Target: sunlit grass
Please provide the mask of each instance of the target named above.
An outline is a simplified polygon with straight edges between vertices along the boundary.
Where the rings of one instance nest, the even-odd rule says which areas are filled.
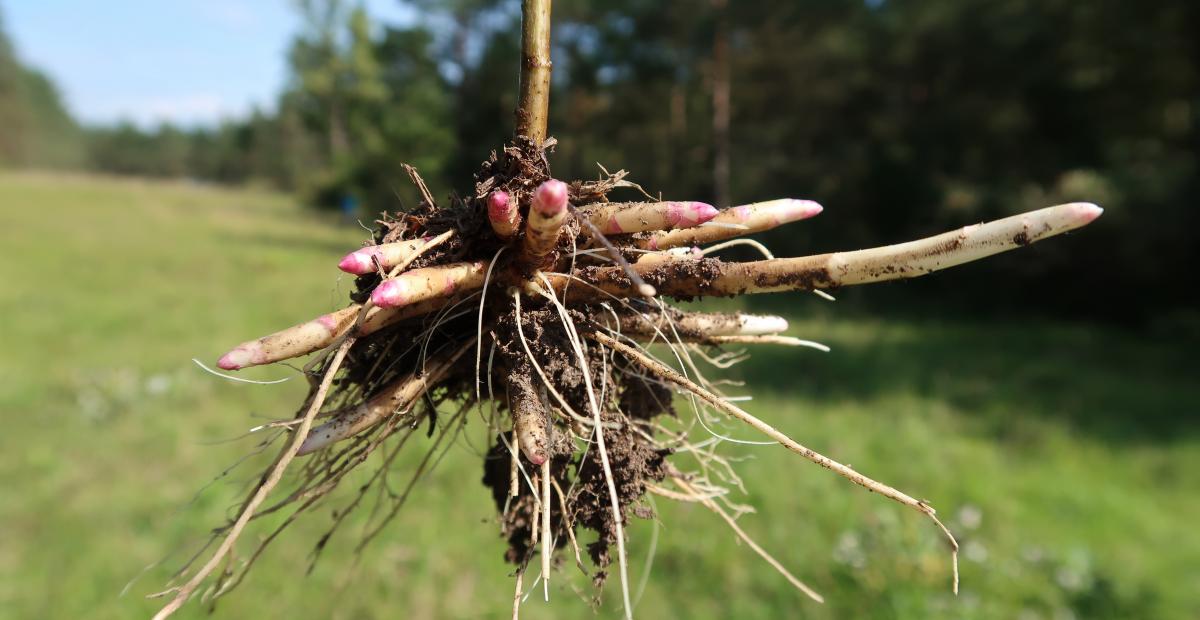
[[[934,504],[963,542],[963,595],[950,595],[948,553],[926,520],[775,447],[729,446],[757,513],[743,517],[742,526],[829,601],[821,607],[803,599],[702,508],[656,500],[661,514],[654,568],[637,611],[644,617],[834,618],[1193,617],[1200,608],[1200,466],[1198,366],[1184,345],[1093,326],[849,319],[795,318],[793,333],[831,344],[833,352],[762,350],[733,374],[748,379],[746,408],[816,449]],[[7,327],[0,365],[0,485],[0,617],[124,618],[149,615],[160,604],[141,597],[161,586],[189,548],[230,510],[255,468],[238,469],[190,501],[201,487],[254,445],[252,439],[226,443],[266,417],[290,417],[303,385],[256,386],[224,382],[193,367],[191,356],[210,361],[229,345],[339,306],[350,284],[332,265],[365,235],[359,228],[336,227],[275,194],[192,186],[31,174],[1,174],[0,179],[0,313]],[[219,617],[495,617],[507,612],[512,586],[477,454],[485,440],[477,426],[420,486],[392,527],[356,561],[352,551],[363,522],[355,519],[328,545],[310,577],[304,574],[315,542],[347,495],[300,523],[268,551],[244,586],[218,605]],[[592,595],[569,563],[557,572],[549,606],[533,595],[523,611],[527,617],[594,617],[568,583]],[[632,578],[639,581],[655,525],[638,521],[631,529]],[[393,486],[402,487],[429,440],[420,437],[396,467]],[[181,552],[118,595],[142,568],[178,547]],[[247,370],[259,380],[296,375],[285,367]],[[798,297],[797,316],[825,302]],[[608,595],[599,617],[616,616],[618,603]],[[758,440],[749,430],[729,426],[731,435]],[[202,617],[204,608],[190,604],[181,616]]]

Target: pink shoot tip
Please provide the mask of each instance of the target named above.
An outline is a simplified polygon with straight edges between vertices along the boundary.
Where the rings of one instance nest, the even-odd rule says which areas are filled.
[[[374,305],[382,308],[386,308],[399,306],[405,304],[405,288],[399,280],[395,279],[391,279],[383,282],[374,289],[371,296],[371,300]]]
[[[218,367],[224,370],[238,370],[253,364],[254,352],[244,345],[240,345],[222,356],[217,363]]]
[[[1090,223],[1099,217],[1103,213],[1103,209],[1097,205],[1092,203],[1081,202],[1072,204],[1077,217],[1085,225]]]
[[[668,218],[673,228],[690,228],[709,221],[719,214],[719,210],[709,204],[696,201],[668,202]]]
[[[796,221],[810,218],[820,214],[823,210],[823,206],[814,201],[808,200],[793,199],[788,209],[791,216],[790,221]]]
[[[566,209],[568,198],[568,188],[566,184],[554,178],[543,183],[535,190],[531,206],[544,215],[553,216]]]
[[[503,220],[508,218],[510,212],[515,205],[512,204],[510,196],[507,192],[500,190],[495,190],[488,197],[487,205],[489,218],[493,220]]]
[[[371,257],[371,253],[363,250],[359,250],[346,255],[338,264],[338,268],[345,272],[356,275],[364,275],[373,271],[373,267]]]
[[[706,222],[711,220],[718,215],[720,211],[717,208],[710,204],[701,202],[692,202],[693,208],[697,218],[697,224]]]

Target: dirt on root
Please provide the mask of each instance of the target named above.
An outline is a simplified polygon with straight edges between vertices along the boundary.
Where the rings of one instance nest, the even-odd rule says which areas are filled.
[[[557,548],[581,544],[594,565],[592,576],[597,585],[605,581],[618,533],[607,478],[595,437],[588,377],[597,403],[622,525],[632,516],[652,518],[652,510],[642,501],[647,484],[664,480],[669,449],[656,440],[656,416],[673,415],[671,390],[627,371],[633,365],[622,357],[582,340],[588,372],[583,372],[576,349],[556,307],[538,296],[523,296],[519,329],[515,304],[504,292],[510,286],[520,286],[525,276],[514,263],[517,252],[510,249],[498,258],[481,319],[477,297],[457,311],[405,321],[359,339],[351,349],[336,380],[325,410],[353,405],[407,374],[419,373],[430,357],[457,348],[478,333],[485,353],[478,368],[472,355],[465,355],[436,387],[437,401],[474,401],[476,372],[489,384],[499,412],[504,415],[484,461],[482,482],[491,492],[507,544],[504,560],[523,567],[535,554],[533,525],[539,501],[529,483],[541,472],[522,454],[517,455],[523,471],[514,496],[512,486],[512,431],[506,430],[511,413],[507,385],[542,393],[552,486],[551,532]],[[410,240],[454,230],[456,235],[412,263],[414,268],[471,260],[491,261],[505,243],[495,236],[486,218],[486,197],[499,188],[516,197],[524,215],[535,187],[552,177],[546,151],[554,146],[553,138],[541,146],[519,137],[490,155],[475,176],[475,189],[465,200],[453,197],[444,204],[437,204],[414,169],[407,171],[424,198],[413,210],[381,215],[370,244]],[[610,190],[632,186],[620,171],[595,180],[569,182],[571,203],[577,206],[607,201]],[[601,307],[573,304],[566,314],[581,335],[598,328],[590,317],[607,315]],[[562,263],[583,240],[576,222],[561,233],[554,259]],[[358,277],[352,298],[362,304],[382,279],[378,273]],[[435,414],[435,407],[422,406],[406,413],[412,426]]]
[[[606,359],[600,347],[590,346],[585,353],[589,373],[586,377],[558,311],[548,306],[522,312],[519,332],[514,313],[498,317],[493,334],[497,345],[498,377],[506,385],[541,380],[535,362],[551,387],[572,407],[568,413],[553,397],[548,404],[551,452],[551,477],[556,483],[551,523],[555,544],[565,546],[572,538],[565,529],[593,531],[596,539],[586,547],[596,570],[592,577],[597,585],[604,583],[611,558],[610,547],[617,541],[617,528],[611,506],[611,496],[599,449],[578,416],[592,420],[595,414],[589,410],[588,376],[597,399],[609,463],[620,507],[622,525],[627,524],[630,514],[643,518],[653,517],[649,507],[639,503],[645,493],[647,482],[661,482],[666,475],[665,458],[671,452],[651,439],[656,431],[649,423],[657,415],[672,414],[670,389],[618,371],[629,364],[623,359]],[[522,475],[516,498],[511,496],[511,433],[493,444],[484,465],[483,483],[490,488],[509,544],[505,560],[522,565],[532,557],[533,521],[530,513],[536,501]],[[587,316],[598,307],[569,311],[569,317],[581,331],[593,328]],[[539,469],[520,454],[522,468],[531,478]]]

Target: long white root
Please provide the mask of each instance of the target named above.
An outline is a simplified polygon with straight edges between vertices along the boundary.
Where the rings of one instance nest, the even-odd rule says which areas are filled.
[[[329,346],[351,329],[362,308],[358,303],[343,309],[254,340],[241,343],[221,357],[217,364],[221,369],[234,370],[281,361],[309,354]],[[365,336],[406,319],[422,316],[445,306],[448,299],[435,298],[424,302],[397,308],[384,308],[374,307],[369,310],[354,335]]]
[[[483,261],[472,261],[415,269],[402,273],[379,284],[372,293],[371,300],[374,305],[381,308],[401,307],[439,297],[446,297],[456,293],[480,289],[483,285],[488,264]]]
[[[363,248],[346,255],[341,261],[338,266],[341,270],[351,274],[362,275],[374,272],[377,268],[376,264],[385,271],[406,261],[425,250],[426,245],[435,238],[430,235],[420,239],[376,245]]]
[[[682,297],[725,296],[793,290],[819,290],[851,285],[917,277],[1017,248],[1082,227],[1099,217],[1103,209],[1091,203],[1069,203],[972,226],[915,241],[869,249],[801,257],[728,264],[714,259],[651,265],[644,270],[635,264],[634,269],[661,294]],[[587,274],[585,280],[595,288],[616,297],[631,297],[637,294],[624,272],[614,268],[599,268]],[[557,291],[563,289],[569,279],[557,274],[552,280]],[[572,295],[587,294],[589,288],[576,286],[571,289]]]
[[[686,245],[699,245],[768,230],[784,224],[813,217],[823,210],[821,205],[813,201],[792,199],[779,199],[734,207],[720,212],[707,223],[701,226],[651,234],[637,242],[639,247],[650,250],[657,250]]]

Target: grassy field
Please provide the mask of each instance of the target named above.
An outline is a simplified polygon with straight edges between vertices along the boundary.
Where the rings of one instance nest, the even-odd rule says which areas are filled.
[[[1194,618],[1200,615],[1200,375],[1193,342],[1086,325],[849,319],[813,296],[792,297],[793,333],[829,343],[833,352],[763,350],[733,371],[756,397],[745,407],[810,446],[934,504],[962,542],[962,594],[951,596],[948,552],[928,522],[774,446],[729,445],[756,513],[742,518],[741,525],[828,600],[820,606],[801,597],[703,508],[658,500],[660,520],[632,526],[630,549],[640,617],[837,618]],[[160,587],[210,526],[219,523],[255,470],[242,468],[204,487],[254,444],[239,435],[265,418],[290,416],[303,391],[298,381],[272,386],[234,384],[202,373],[189,358],[212,360],[231,344],[340,306],[350,284],[332,265],[365,235],[360,229],[332,226],[275,194],[80,177],[0,173],[0,310],[5,326],[0,368],[0,618],[120,618],[148,616],[160,603],[142,598]],[[218,604],[216,617],[496,617],[507,613],[512,587],[477,454],[484,438],[477,432],[453,448],[385,534],[360,556],[352,554],[361,519],[334,538],[311,574],[304,575],[313,545],[341,501],[302,521],[266,554],[246,584]],[[589,607],[587,580],[567,565],[557,573],[549,604],[530,596],[523,617],[618,617],[616,582],[609,582],[599,614]],[[248,377],[267,379],[295,374],[284,367],[248,371]],[[415,448],[398,467],[401,473],[422,455]],[[206,610],[193,603],[179,616],[202,617]],[[744,429],[728,428],[736,438],[759,439]]]

